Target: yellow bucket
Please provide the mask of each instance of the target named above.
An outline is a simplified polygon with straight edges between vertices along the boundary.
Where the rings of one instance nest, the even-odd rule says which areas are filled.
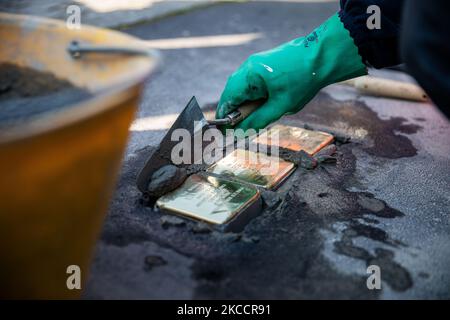
[[[34,17],[5,14],[0,14],[0,63],[10,63],[52,73],[90,91],[93,97],[52,113],[45,114],[0,131],[0,298],[75,298],[80,296],[80,290],[69,285],[76,284],[76,279],[69,276],[77,276],[77,266],[81,271],[81,284],[85,283],[93,250],[112,194],[127,140],[129,126],[133,118],[144,81],[156,65],[156,57],[151,54],[147,56],[119,54],[90,54],[74,60],[66,50],[72,40],[95,45],[131,46],[138,43],[135,38],[117,32],[84,26],[77,30],[69,30],[64,22]]]

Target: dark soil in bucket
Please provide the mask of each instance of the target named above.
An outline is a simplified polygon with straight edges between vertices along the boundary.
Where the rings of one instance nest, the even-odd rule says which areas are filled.
[[[73,84],[66,80],[60,79],[48,72],[44,72],[29,68],[23,67],[8,63],[0,64],[0,126],[23,121],[42,114],[66,107],[86,98],[91,94],[85,89],[74,86]]]

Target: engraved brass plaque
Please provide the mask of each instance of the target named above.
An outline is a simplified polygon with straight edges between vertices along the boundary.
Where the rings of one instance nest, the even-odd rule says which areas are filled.
[[[266,155],[262,153],[257,153],[247,150],[237,149],[210,167],[207,171],[223,176],[232,178],[269,189],[273,189],[277,186],[295,169],[295,165],[292,163],[276,157]]]
[[[301,128],[277,124],[259,136],[254,138],[251,142],[269,145],[275,144],[280,147],[296,151],[303,150],[311,155],[313,155],[321,149],[332,142],[334,138],[331,134],[319,131],[314,131]],[[272,142],[271,135],[272,135],[271,130],[278,130],[278,143]]]

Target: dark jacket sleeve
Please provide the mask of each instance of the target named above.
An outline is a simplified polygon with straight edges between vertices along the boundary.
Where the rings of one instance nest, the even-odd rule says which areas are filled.
[[[393,66],[402,63],[399,48],[399,38],[401,31],[401,20],[403,4],[404,0],[340,0],[341,9],[339,15],[345,27],[350,33],[355,42],[363,61],[366,65],[378,68]],[[381,18],[381,29],[369,29],[367,26],[367,20],[373,13],[367,13],[367,8],[371,5],[376,5],[380,8]]]

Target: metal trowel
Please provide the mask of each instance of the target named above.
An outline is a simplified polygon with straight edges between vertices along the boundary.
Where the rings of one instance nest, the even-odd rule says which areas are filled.
[[[228,125],[233,126],[240,122],[256,109],[264,103],[264,100],[258,100],[245,103],[222,119],[207,120],[204,115],[195,97],[192,97],[187,105],[177,118],[162,140],[157,148],[153,152],[145,164],[138,176],[137,181],[137,187],[141,192],[145,193],[149,182],[154,172],[165,165],[172,164],[171,157],[172,148],[180,142],[171,140],[173,131],[180,128],[186,129],[191,134],[192,140],[197,133],[202,132],[205,127],[215,126],[219,127]]]

